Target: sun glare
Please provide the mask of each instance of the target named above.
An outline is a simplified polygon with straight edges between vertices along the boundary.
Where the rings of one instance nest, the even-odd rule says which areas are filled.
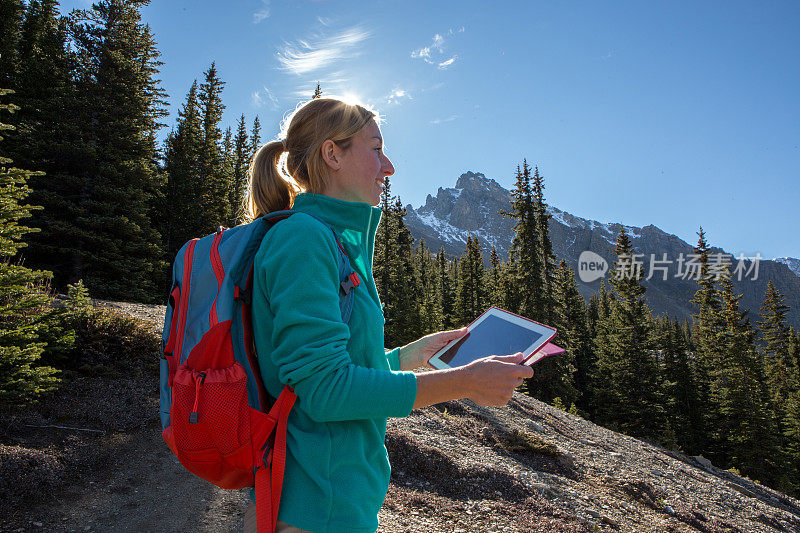
[[[337,98],[350,105],[360,105],[366,107],[363,101],[360,96],[356,94],[351,92],[346,92]]]

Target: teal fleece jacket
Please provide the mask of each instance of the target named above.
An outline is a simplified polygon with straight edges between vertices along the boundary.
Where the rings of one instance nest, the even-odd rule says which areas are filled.
[[[317,194],[305,193],[296,196],[293,207],[298,213],[276,224],[266,235],[255,258],[252,312],[254,337],[264,384],[269,393],[277,398],[286,383],[293,387],[298,398],[288,420],[286,469],[278,519],[293,526],[316,533],[373,532],[379,527],[377,516],[389,486],[390,466],[385,444],[386,417],[405,417],[411,413],[418,387],[414,373],[399,371],[399,348],[385,353],[383,331],[384,319],[372,272],[375,236],[382,211],[365,203],[348,202]],[[315,215],[335,229],[362,283],[357,287],[349,326],[341,320],[339,304],[338,250],[332,231],[307,213]]]

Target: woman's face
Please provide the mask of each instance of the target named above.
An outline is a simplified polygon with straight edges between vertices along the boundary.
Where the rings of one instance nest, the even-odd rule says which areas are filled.
[[[379,128],[375,120],[370,120],[366,126],[354,136],[348,150],[334,150],[339,169],[331,169],[329,184],[325,194],[342,200],[367,203],[372,206],[377,206],[380,202],[381,193],[385,178],[394,174],[394,168],[391,162],[383,152],[383,139]]]

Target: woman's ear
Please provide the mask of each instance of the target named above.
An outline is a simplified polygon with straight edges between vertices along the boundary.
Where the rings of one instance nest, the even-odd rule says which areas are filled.
[[[341,152],[338,146],[331,140],[327,138],[321,146],[321,154],[323,159],[328,167],[333,170],[339,170],[341,166],[340,158]]]

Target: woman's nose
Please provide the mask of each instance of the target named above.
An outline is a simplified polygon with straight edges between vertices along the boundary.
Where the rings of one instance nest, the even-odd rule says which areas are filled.
[[[384,156],[384,163],[382,167],[382,171],[386,176],[390,176],[394,174],[395,170],[392,163],[391,162],[388,157]]]

